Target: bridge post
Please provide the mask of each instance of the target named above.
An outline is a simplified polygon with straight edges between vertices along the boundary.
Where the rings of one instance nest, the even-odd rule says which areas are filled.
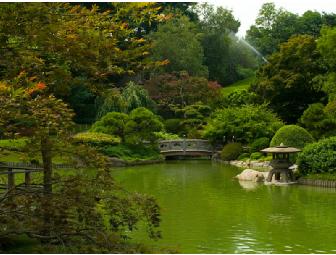
[[[186,143],[186,139],[184,134],[183,144],[182,142],[183,155],[184,154],[185,156],[186,152],[186,146],[187,148]]]

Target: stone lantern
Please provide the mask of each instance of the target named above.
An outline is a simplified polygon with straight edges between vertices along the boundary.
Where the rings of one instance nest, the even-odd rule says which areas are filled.
[[[261,150],[261,152],[268,153],[272,153],[273,158],[270,164],[272,166],[272,170],[269,173],[267,178],[267,182],[271,182],[273,177],[274,174],[275,176],[275,180],[278,181],[288,182],[289,181],[294,181],[292,169],[288,168],[292,165],[289,160],[289,154],[300,152],[302,150],[292,147],[285,146],[282,142],[280,146],[272,147]]]

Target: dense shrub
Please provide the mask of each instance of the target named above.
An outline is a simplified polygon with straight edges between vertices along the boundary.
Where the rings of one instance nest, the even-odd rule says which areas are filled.
[[[299,168],[299,172],[304,175],[311,173],[336,173],[336,137],[330,137],[308,145],[304,148],[302,152],[298,155],[297,162]]]
[[[82,143],[101,146],[106,145],[120,144],[121,139],[118,137],[102,133],[94,132],[83,132],[85,133],[80,133],[76,134],[73,138],[76,142],[81,143]]]
[[[251,160],[257,160],[263,157],[263,154],[260,152],[255,152],[251,154],[250,157]]]
[[[243,150],[242,145],[239,143],[229,143],[224,146],[221,153],[221,159],[227,161],[233,160],[237,159],[242,152]]]
[[[272,137],[277,130],[283,125],[282,121],[264,105],[244,105],[246,106],[228,108],[217,110],[213,115],[205,128],[204,136],[214,142],[223,141],[224,136],[226,140],[233,140],[244,143],[250,143],[254,140],[261,137]]]
[[[100,151],[104,154],[110,157],[116,157],[121,159],[130,161],[135,160],[148,160],[161,159],[162,157],[157,146],[146,146],[141,144],[137,145],[123,144],[119,144],[121,145],[113,146],[107,146],[103,147]]]
[[[142,143],[146,141],[153,142],[157,140],[157,139],[153,132],[157,132],[162,131],[164,127],[159,117],[146,108],[141,107],[139,108],[133,109],[129,115],[129,118],[125,126],[125,138],[127,143],[133,144],[137,144]]]
[[[263,149],[269,147],[270,141],[270,139],[266,137],[262,137],[257,139],[250,145],[250,151],[253,152],[258,152]]]
[[[248,153],[243,153],[239,155],[238,160],[249,159],[250,158],[250,154]]]
[[[155,137],[159,140],[174,140],[181,139],[177,134],[173,134],[164,132],[160,131],[162,132],[154,132]]]
[[[183,132],[181,125],[182,120],[180,119],[166,119],[164,123],[166,131],[170,133],[179,134],[182,130]]]
[[[128,115],[123,113],[115,112],[109,112],[99,120],[94,123],[90,130],[90,131],[94,132],[103,133],[111,135],[120,137],[123,141],[124,139],[124,135],[126,122],[128,121]]]
[[[274,136],[271,141],[270,146],[278,146],[282,143],[287,146],[289,146],[298,148],[302,148],[307,144],[312,143],[314,140],[312,136],[308,131],[301,127],[294,125],[286,125],[279,129]]]

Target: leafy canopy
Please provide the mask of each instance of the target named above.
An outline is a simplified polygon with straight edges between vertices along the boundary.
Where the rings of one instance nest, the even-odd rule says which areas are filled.
[[[264,105],[245,105],[240,107],[233,107],[221,109],[214,112],[204,130],[204,136],[214,142],[232,141],[233,140],[243,143],[250,143],[254,140],[261,137],[272,137],[277,130],[283,125],[282,121],[271,111]]]

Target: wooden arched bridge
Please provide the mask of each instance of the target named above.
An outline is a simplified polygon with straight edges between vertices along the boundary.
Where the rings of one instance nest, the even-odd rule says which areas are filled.
[[[213,152],[214,152],[212,147],[209,141],[208,140],[196,139],[184,139],[180,140],[163,140],[159,141],[159,147],[161,154],[167,157],[172,156],[212,156]]]

